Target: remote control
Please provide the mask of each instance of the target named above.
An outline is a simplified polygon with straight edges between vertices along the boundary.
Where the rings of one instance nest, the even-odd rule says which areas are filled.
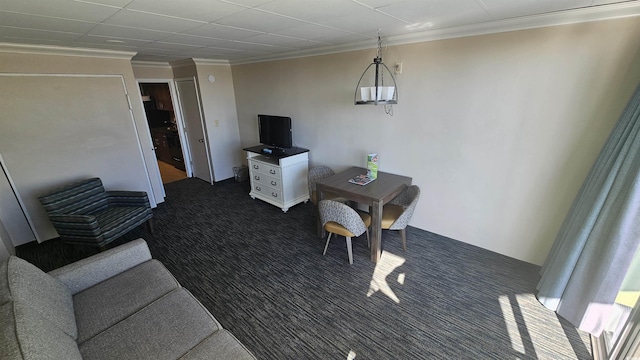
[[[272,152],[272,150],[268,148],[263,148],[263,152],[269,154],[273,153]]]

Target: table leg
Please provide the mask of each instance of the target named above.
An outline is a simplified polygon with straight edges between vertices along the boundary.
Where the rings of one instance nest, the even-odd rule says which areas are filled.
[[[371,262],[377,263],[381,256],[381,236],[382,232],[381,225],[381,219],[383,206],[382,202],[378,201],[374,201],[371,207],[372,226],[371,233]]]
[[[320,210],[316,209],[316,216],[317,236],[324,239],[325,235],[324,229],[321,222],[319,211]],[[315,206],[317,207],[320,201],[324,199],[324,192],[318,189],[317,188],[316,193],[317,198]]]

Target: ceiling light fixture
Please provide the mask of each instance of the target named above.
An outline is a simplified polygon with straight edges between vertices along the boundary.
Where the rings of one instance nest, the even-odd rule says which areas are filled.
[[[377,55],[365,70],[361,76],[358,82],[354,96],[354,105],[376,105],[381,104],[385,106],[385,112],[393,116],[392,105],[397,104],[398,96],[396,80],[389,68],[382,62],[382,41],[380,35],[380,30],[378,30],[378,40]],[[385,86],[385,79],[387,79],[387,83]]]

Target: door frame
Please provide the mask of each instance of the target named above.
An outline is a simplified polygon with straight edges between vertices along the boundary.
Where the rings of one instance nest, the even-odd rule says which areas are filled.
[[[174,84],[173,79],[136,79],[138,90],[141,97],[140,88],[140,84],[155,83],[167,84],[169,91],[176,120],[176,125],[179,130],[178,133],[181,145],[185,167],[185,171],[188,177],[192,177],[192,172],[189,149],[186,142],[186,136],[184,133],[184,123],[181,112],[178,108],[179,105],[177,96],[177,92]],[[156,174],[161,184],[162,181],[158,165],[156,164],[157,171]],[[151,137],[151,132],[148,126],[148,120],[146,117],[146,113],[144,111],[145,121]],[[163,196],[167,196],[164,190],[164,184],[163,187]],[[154,150],[153,149],[155,155],[155,148]]]
[[[209,175],[210,183],[212,185],[214,184],[213,167],[210,149],[209,138],[205,121],[203,108],[200,94],[198,81],[196,76],[192,76],[188,77],[185,77],[173,79],[175,86],[177,102],[181,120],[185,119],[182,110],[182,105],[178,88],[178,82],[193,81],[197,105],[198,103],[198,109],[200,116],[200,125],[202,130]],[[188,144],[188,140],[186,134],[187,131],[185,122],[183,121],[181,131],[184,135],[185,142],[189,145],[187,151],[191,150],[191,144]],[[189,151],[189,166],[191,166],[191,154]],[[193,178],[193,173],[189,176]]]

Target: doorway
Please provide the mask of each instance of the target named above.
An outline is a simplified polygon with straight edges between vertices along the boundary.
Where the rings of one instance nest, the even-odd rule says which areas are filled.
[[[188,174],[185,164],[185,157],[182,149],[183,145],[180,136],[176,114],[169,86],[169,83],[157,82],[150,82],[146,83],[139,83],[140,91],[143,101],[146,116],[152,138],[155,153],[163,184],[165,184],[187,178]]]

